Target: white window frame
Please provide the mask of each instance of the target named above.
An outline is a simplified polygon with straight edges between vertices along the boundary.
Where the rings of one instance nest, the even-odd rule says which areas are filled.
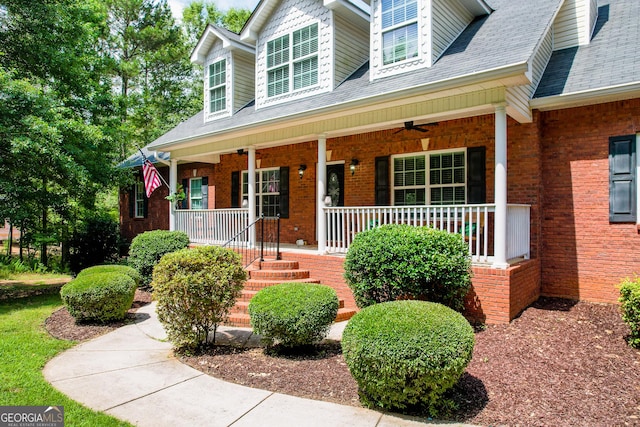
[[[223,58],[208,65],[208,85],[209,101],[208,106],[210,115],[211,114],[227,110],[226,83],[226,76],[227,72],[226,67],[226,59]],[[218,104],[222,100],[222,108],[212,108],[215,101]],[[221,66],[221,71],[217,72],[212,76],[212,70],[218,66]],[[214,92],[218,93],[221,91],[223,95],[222,98],[214,98]]]
[[[269,191],[269,184],[267,180],[266,187],[264,186],[263,175],[264,172],[281,172],[279,167],[274,168],[268,168],[256,169],[256,175],[257,175],[255,184],[256,200],[256,214],[259,218],[263,213],[263,203],[264,197],[275,196],[277,199],[276,211],[279,211],[280,181],[280,176],[278,176],[277,187],[277,191]],[[241,176],[242,201],[248,200],[248,170],[243,170]],[[268,191],[262,191],[265,187]]]
[[[391,203],[394,207],[396,204],[395,196],[396,190],[411,189],[425,189],[425,206],[433,205],[431,201],[431,192],[433,188],[456,187],[460,187],[464,189],[464,201],[455,204],[467,204],[467,200],[468,196],[467,191],[467,149],[466,148],[428,151],[401,154],[391,156]],[[431,156],[436,155],[464,153],[464,181],[460,183],[444,184],[430,184],[431,180]],[[395,160],[400,158],[419,157],[424,155],[425,161],[425,185],[419,185],[416,184],[408,186],[395,186]]]
[[[134,187],[134,218],[144,218],[144,210],[145,186],[143,180],[136,180]]]
[[[381,62],[383,67],[388,67],[396,65],[403,62],[415,60],[420,57],[420,26],[419,21],[420,7],[420,2],[416,0],[405,0],[403,7],[406,12],[406,3],[411,2],[415,2],[416,16],[411,18],[393,23],[394,18],[391,18],[391,24],[385,27],[384,21],[385,11],[383,8],[384,0],[380,4],[381,11],[380,16],[380,45],[382,46],[381,53]],[[415,55],[411,56],[408,56],[409,49],[407,48],[403,59],[396,59],[394,54],[393,60],[389,62],[385,62],[385,35],[393,36],[396,31],[404,28],[408,31],[411,26],[415,25],[416,36],[415,43]],[[401,9],[392,5],[389,11],[391,14],[392,12]],[[394,43],[392,47],[394,51],[399,44]],[[392,0],[386,0],[392,3]],[[407,47],[410,46],[407,42]]]
[[[320,36],[320,25],[316,22],[295,30],[287,34],[276,37],[268,41],[265,46],[266,52],[266,71],[267,75],[266,82],[266,92],[268,98],[275,98],[279,96],[297,92],[318,86],[320,69],[319,64]],[[310,30],[315,27],[315,36],[311,36],[300,43],[294,45],[295,35]],[[306,74],[313,74],[315,71],[315,81],[310,79],[311,83],[303,86],[299,86],[295,83]],[[282,45],[287,45],[284,48],[270,53],[270,46],[280,40],[282,40]],[[315,50],[309,47],[308,52],[301,52],[296,54],[296,48],[309,44],[312,46],[315,39]],[[315,62],[313,66],[296,74],[296,69],[306,63]],[[281,91],[275,91],[271,92],[270,88],[278,83],[286,81]],[[280,72],[281,76],[276,80],[272,80],[272,74]]]
[[[195,177],[189,179],[189,208],[192,209],[202,209],[203,204],[202,203],[203,199],[202,190],[202,177]],[[193,194],[193,183],[199,181],[200,183],[200,193],[199,197],[194,197]],[[193,207],[194,201],[198,201],[200,202],[200,206],[199,208],[195,208]]]

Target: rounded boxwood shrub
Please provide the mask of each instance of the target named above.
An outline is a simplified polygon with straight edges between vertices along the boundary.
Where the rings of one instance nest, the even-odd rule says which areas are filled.
[[[620,286],[620,297],[619,301],[621,304],[622,318],[630,328],[630,334],[628,338],[629,345],[635,348],[640,348],[640,278],[636,278],[635,280],[625,279]]]
[[[403,300],[372,305],[362,310],[351,319],[344,330],[342,341],[342,351],[350,372],[358,384],[361,401],[368,406],[392,410],[421,409],[435,416],[439,408],[445,406],[441,395],[457,383],[471,359],[474,345],[474,330],[461,314],[441,304],[429,302]]]
[[[345,278],[354,295],[357,305],[361,308],[377,303],[399,299],[418,299],[441,303],[460,312],[464,306],[464,298],[471,286],[470,271],[471,262],[467,246],[460,235],[427,227],[391,224],[373,228],[357,234],[348,250],[344,264]]]
[[[109,273],[114,272],[127,275],[133,279],[137,286],[139,286],[141,282],[141,277],[139,272],[135,269],[129,266],[121,265],[98,265],[92,267],[86,268],[79,272],[76,277],[82,277],[88,275],[104,273]]]
[[[263,339],[270,345],[277,343],[285,347],[293,347],[313,344],[325,337],[331,324],[335,320],[338,310],[339,303],[337,295],[334,289],[325,285],[291,282],[268,287],[261,290],[252,298],[249,304],[249,311],[252,327],[256,333],[262,335]]]
[[[123,319],[131,307],[137,285],[135,281],[128,275],[120,272],[105,272],[93,274],[86,274],[73,280],[62,287],[60,294],[63,302],[71,315],[79,322],[95,321],[104,323]]]
[[[205,246],[192,249],[185,249],[164,255],[153,272],[153,297],[158,302],[157,307],[158,318],[164,326],[168,336],[178,350],[190,351],[196,349],[199,345],[208,343],[210,332],[213,332],[213,340],[215,344],[215,334],[218,324],[223,322],[239,296],[246,278],[246,272],[241,263],[241,256],[231,250],[213,246]]]
[[[189,239],[186,233],[179,231],[155,230],[140,234],[133,239],[130,246],[128,264],[139,272],[142,278],[142,286],[149,286],[151,282],[152,278],[153,269],[163,255],[188,247]]]

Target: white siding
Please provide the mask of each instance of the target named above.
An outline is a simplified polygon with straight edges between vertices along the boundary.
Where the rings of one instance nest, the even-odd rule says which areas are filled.
[[[255,57],[251,54],[240,51],[236,51],[232,53],[233,61],[233,65],[232,69],[233,75],[233,104],[231,107],[233,112],[237,111],[255,98]]]
[[[558,50],[581,45],[585,45],[589,43],[595,21],[597,17],[597,0],[566,0],[558,14],[554,23],[555,31],[555,49]]]
[[[321,0],[282,0],[270,17],[268,22],[260,31],[256,45],[256,109],[261,108],[323,92],[332,91],[334,84],[333,71],[334,67],[333,58],[333,21],[331,11],[325,8]],[[318,76],[318,85],[271,98],[267,97],[266,45],[271,40],[312,24],[318,22],[319,47],[318,58],[319,71]]]
[[[381,13],[382,11],[381,0],[372,0],[371,9],[372,15],[371,19],[370,66],[370,79],[374,80],[378,78],[394,75],[432,66],[431,50],[432,42],[432,33],[431,28],[432,16],[432,0],[423,0],[419,2],[418,21],[418,26],[419,48],[418,57],[404,61],[388,65],[383,65],[382,52],[382,34]]]
[[[519,121],[531,122],[532,118],[530,108],[530,102],[535,92],[547,66],[553,51],[553,29],[551,29],[539,45],[530,62],[530,71],[532,82],[527,85],[507,88],[507,101],[510,114],[515,117],[517,116]]]
[[[433,0],[433,11],[432,18],[433,36],[432,61],[434,64],[437,60],[470,23],[475,18],[466,8],[462,6],[458,0]]]
[[[230,52],[223,48],[221,39],[216,41],[208,53],[204,65],[204,101],[205,121],[209,121],[222,117],[227,117],[231,115],[232,85],[232,64]],[[226,107],[223,111],[218,111],[212,114],[210,113],[209,92],[209,65],[221,60],[226,59],[226,84]]]
[[[355,25],[351,24],[344,18],[334,13],[334,18],[335,32],[334,34],[335,40],[334,44],[335,48],[334,56],[335,60],[335,86],[339,85],[343,81],[358,68],[367,61],[369,53],[369,32],[361,30]]]

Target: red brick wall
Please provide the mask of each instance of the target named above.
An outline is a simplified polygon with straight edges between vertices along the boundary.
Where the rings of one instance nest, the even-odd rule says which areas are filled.
[[[541,253],[542,277],[542,293],[546,295],[600,302],[615,302],[618,297],[617,285],[621,279],[640,272],[640,237],[636,224],[609,223],[609,184],[608,143],[609,137],[637,133],[640,129],[640,99],[541,113],[542,145],[543,215],[541,229],[544,236]]]
[[[119,194],[120,218],[120,227],[121,235],[130,242],[135,236],[146,231],[161,229],[169,230],[169,203],[165,198],[169,193],[168,187],[164,185],[154,191],[149,199],[147,218],[135,218],[130,215],[130,188],[122,188]],[[169,172],[168,167],[158,167],[158,171],[168,183],[168,176]],[[140,170],[136,171],[139,175]]]

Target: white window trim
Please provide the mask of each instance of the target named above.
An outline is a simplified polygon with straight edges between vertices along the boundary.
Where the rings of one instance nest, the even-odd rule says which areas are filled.
[[[218,114],[227,110],[228,108],[227,85],[227,76],[228,72],[227,67],[227,62],[226,58],[220,58],[210,63],[207,67],[207,75],[208,97],[208,103],[207,107],[209,114]],[[215,86],[211,86],[211,68],[217,64],[222,63],[220,62],[224,62],[224,78],[222,83]],[[213,111],[211,108],[212,99],[211,96],[212,91],[221,88],[224,90],[224,98],[225,100],[224,107],[221,109]]]
[[[275,192],[270,192],[262,193],[261,177],[263,172],[275,171],[279,171],[281,169],[278,167],[273,167],[271,168],[266,168],[256,169],[255,172],[259,177],[258,181],[255,182],[255,195],[258,200],[256,203],[256,206],[258,210],[258,216],[262,215],[262,200],[263,196],[279,196],[281,191]],[[245,173],[248,178],[249,170],[241,170],[241,194],[242,202],[244,205],[244,200],[248,200],[248,193],[245,192]],[[279,185],[280,187],[280,181],[278,181]]]
[[[391,192],[390,196],[392,206],[395,206],[395,192],[396,188],[415,188],[419,189],[423,186],[413,186],[395,187],[395,171],[394,160],[399,158],[425,156],[425,183],[424,188],[426,189],[425,200],[425,206],[430,206],[431,196],[431,188],[444,187],[449,187],[452,185],[430,185],[430,162],[429,156],[436,154],[443,154],[464,152],[465,162],[464,166],[465,170],[465,182],[462,184],[456,184],[453,186],[460,186],[465,188],[465,200],[464,204],[467,204],[468,195],[467,192],[467,182],[466,175],[468,166],[467,163],[468,160],[467,147],[462,148],[425,151],[392,155],[390,160],[391,162]]]
[[[192,177],[194,178],[189,178],[189,188],[188,201],[189,209],[194,209],[193,206],[193,201],[196,200],[200,200],[201,202],[201,207],[202,205],[202,200],[203,198],[202,193],[202,189],[199,198],[194,198],[193,195],[192,190],[194,181],[200,181],[201,183],[201,190],[202,188],[202,177]],[[203,208],[198,208],[201,209]]]
[[[144,206],[145,188],[143,180],[136,180],[134,190],[134,218],[144,218]]]
[[[380,31],[379,35],[380,49],[380,65],[382,69],[391,68],[408,63],[416,62],[420,60],[422,55],[421,50],[421,12],[420,14],[421,8],[420,1],[417,1],[417,13],[416,17],[388,27],[384,29],[382,19],[383,19],[382,0],[380,3],[380,14],[378,19]],[[403,59],[399,61],[391,62],[387,64],[384,63],[384,35],[389,32],[395,31],[395,30],[412,24],[415,23],[417,27],[417,55],[413,57]]]
[[[273,100],[282,97],[294,95],[301,92],[316,88],[320,86],[320,73],[321,69],[320,62],[321,34],[321,27],[319,21],[315,21],[311,23],[301,26],[290,31],[286,34],[281,34],[266,41],[265,45],[265,70],[266,74],[265,85],[265,95],[268,100]],[[299,58],[293,58],[293,33],[313,26],[317,25],[317,51]],[[298,89],[294,89],[294,64],[313,58],[315,56],[317,59],[317,82],[312,85],[302,87]],[[286,36],[289,40],[288,51],[288,61],[279,64],[270,68],[268,64],[268,60],[269,52],[268,47],[271,42]],[[284,68],[288,69],[288,90],[282,93],[269,96],[269,73],[280,68]]]

